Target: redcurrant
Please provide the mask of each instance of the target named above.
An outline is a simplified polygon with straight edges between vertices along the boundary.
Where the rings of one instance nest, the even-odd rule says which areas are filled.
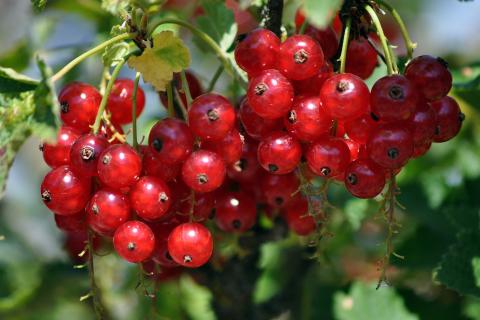
[[[301,80],[313,77],[324,63],[324,57],[322,49],[318,43],[311,37],[307,35],[293,35],[281,44],[278,59],[278,63],[277,67],[288,79],[295,80]]]
[[[91,229],[100,235],[110,237],[114,234],[117,228],[130,219],[130,205],[126,196],[118,192],[111,190],[103,189],[96,192],[92,197],[86,208],[87,216],[87,221]]]
[[[372,198],[378,195],[383,189],[385,185],[385,174],[384,170],[369,159],[359,159],[352,162],[347,168],[345,174],[345,186],[350,193],[356,197],[361,198]]]
[[[79,172],[81,175],[90,176],[97,176],[97,163],[100,158],[100,154],[108,147],[109,143],[103,136],[91,134],[87,134],[78,138],[72,146],[70,152],[70,159],[72,168]]]
[[[53,144],[45,143],[40,147],[43,153],[43,157],[46,164],[52,168],[55,168],[62,165],[70,165],[70,150],[75,141],[79,138],[80,134],[78,131],[72,128],[63,126],[60,129],[57,135],[57,141]]]
[[[336,176],[343,173],[350,162],[350,150],[342,138],[333,138],[329,136],[325,136],[309,146],[306,153],[307,164],[314,173],[320,176],[328,178]]]
[[[156,177],[148,176],[143,176],[132,187],[129,194],[130,196],[130,202],[132,207],[138,215],[140,217],[148,221],[156,220],[162,218],[168,211],[172,203],[170,190],[166,183]]]
[[[256,208],[255,201],[247,194],[243,192],[227,192],[220,197],[217,202],[216,209],[215,220],[218,227],[222,230],[228,232],[244,232],[250,229],[255,224],[256,218]]]
[[[145,223],[138,221],[128,221],[116,229],[113,239],[114,248],[121,257],[129,262],[136,263],[144,261],[151,257],[155,246],[155,237],[150,227]]]
[[[113,145],[104,150],[100,155],[97,167],[98,175],[102,183],[109,187],[117,190],[132,186],[139,178],[142,170],[142,160],[136,151],[132,147],[125,145]]]
[[[437,121],[435,134],[433,140],[436,142],[444,142],[449,140],[456,136],[460,130],[463,121],[465,116],[460,110],[458,103],[451,97],[447,96],[431,104],[436,114]]]
[[[205,150],[198,150],[190,155],[190,156],[184,163],[182,167],[182,177],[185,184],[195,191],[198,192],[210,192],[220,187],[225,179],[226,171],[225,163],[221,157],[217,153]]]
[[[202,141],[201,146],[204,149],[212,151],[222,156],[227,166],[228,165],[233,164],[239,160],[242,154],[243,146],[244,142],[244,138],[236,129],[232,129],[224,138],[218,140],[208,139]]]
[[[128,124],[132,122],[133,99],[134,83],[131,79],[117,79],[114,83],[110,94],[108,98],[107,107],[111,114],[111,121],[114,123],[119,125]],[[145,106],[145,95],[143,90],[138,86],[136,98],[136,117],[140,116]]]
[[[267,136],[266,138],[261,141],[258,147],[258,161],[263,168],[271,173],[278,174],[285,174],[293,171],[297,166],[300,161],[302,154],[302,149],[300,144],[297,139],[290,135],[281,131],[276,131]]]
[[[258,115],[250,106],[247,98],[244,98],[241,103],[238,115],[243,126],[247,134],[253,139],[260,140],[273,131],[282,129],[283,124],[281,119],[267,119]]]
[[[207,263],[211,256],[213,251],[213,239],[209,230],[204,226],[198,223],[185,223],[176,227],[170,234],[168,238],[168,250],[174,261],[183,266],[193,268],[199,267]]]

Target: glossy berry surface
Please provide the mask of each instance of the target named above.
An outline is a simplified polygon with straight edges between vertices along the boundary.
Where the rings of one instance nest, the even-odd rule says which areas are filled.
[[[346,133],[350,139],[354,140],[359,143],[364,144],[367,142],[368,138],[373,130],[378,126],[378,121],[374,121],[370,114],[366,114],[360,116],[356,118],[345,122],[345,129]]]
[[[302,154],[302,149],[300,144],[297,139],[290,135],[281,131],[277,131],[272,133],[260,142],[258,149],[258,161],[263,168],[273,174],[284,174],[294,171],[300,161]]]
[[[177,119],[167,118],[156,123],[152,128],[149,135],[149,148],[158,159],[168,164],[173,164],[182,162],[189,156],[193,149],[194,137],[188,126],[182,121]]]
[[[113,238],[114,247],[117,253],[124,259],[132,263],[136,263],[144,261],[150,258],[155,247],[155,237],[150,227],[145,223],[138,221],[128,221],[117,228]]]
[[[242,192],[227,192],[220,197],[217,202],[216,209],[215,220],[218,227],[222,230],[228,232],[244,232],[250,229],[255,224],[256,218],[256,204],[252,197]]]
[[[142,170],[142,160],[136,151],[130,146],[124,144],[122,145],[113,145],[104,150],[100,156],[97,167],[98,175],[103,184],[109,187],[117,190],[131,186],[138,180]]]
[[[449,70],[448,70],[446,62],[440,58],[436,58],[428,55],[424,55],[415,58],[408,64],[405,70],[405,76],[412,82],[413,82],[427,100],[432,101],[437,100],[447,95],[452,86],[452,76]]]
[[[167,184],[163,181],[155,177],[149,176],[142,176],[132,187],[129,194],[131,205],[139,217],[148,221],[160,219],[165,216],[171,205],[172,201],[170,190]]]
[[[309,168],[317,175],[328,178],[336,176],[344,172],[350,161],[350,151],[343,139],[326,136],[323,138],[318,140],[309,146],[305,154]]]
[[[263,70],[275,68],[277,63],[278,55],[280,47],[280,40],[274,33],[266,29],[256,29],[249,33],[237,46],[235,50],[235,59],[238,65],[251,76],[254,76]]]
[[[108,147],[109,143],[103,136],[99,135],[90,134],[86,134],[78,138],[72,146],[70,152],[70,159],[72,168],[73,168],[81,174],[87,176],[97,176],[97,163],[100,158],[100,154]]]
[[[360,38],[361,39],[352,40],[349,44],[347,52],[346,63],[346,72],[354,74],[363,79],[369,78],[372,74],[378,63],[377,54],[374,48],[370,45],[366,39]]]
[[[304,142],[312,142],[328,132],[332,124],[332,120],[326,111],[319,97],[300,97],[295,99],[292,108],[284,118],[285,127],[287,128],[288,132],[298,139]]]
[[[278,118],[276,119],[267,119],[255,113],[249,104],[248,99],[244,98],[241,103],[239,108],[238,115],[245,131],[252,138],[257,140],[261,140],[270,133],[277,130],[281,130],[283,126],[282,120]]]
[[[384,170],[369,159],[359,159],[352,162],[347,168],[345,174],[345,186],[350,193],[356,197],[361,198],[372,198],[381,193],[385,185],[385,174]]]
[[[434,138],[433,140],[436,142],[443,142],[447,141],[451,139],[457,135],[462,125],[464,119],[464,115],[461,111],[457,102],[452,98],[447,96],[439,100],[432,103],[431,105],[434,110],[436,114],[436,128]]]
[[[40,188],[40,194],[45,205],[53,212],[60,215],[73,215],[83,210],[90,197],[91,187],[91,180],[77,173],[69,166],[60,166],[49,172],[44,178]]]
[[[150,148],[146,147],[143,153],[142,164],[143,170],[145,175],[152,176],[156,177],[166,182],[169,182],[177,177],[181,169],[181,165],[178,163],[173,164],[169,164],[160,159],[155,156],[153,152]]]
[[[273,69],[269,69],[261,72],[249,82],[247,93],[248,102],[252,109],[260,116],[267,119],[274,119],[279,118],[286,114],[291,107],[294,96],[294,92],[292,84],[278,71]]]
[[[224,160],[227,166],[233,164],[239,160],[242,154],[244,139],[242,135],[236,129],[232,129],[231,131],[227,133],[225,137],[217,140],[211,139],[207,139],[202,141],[201,145],[202,149],[209,150],[214,152],[220,155]]]
[[[210,192],[220,187],[225,179],[226,171],[225,163],[221,156],[213,152],[205,150],[198,150],[190,155],[190,156],[184,163],[182,167],[182,178],[186,185],[196,192]]]
[[[243,147],[242,154],[239,160],[232,164],[227,167],[228,177],[239,182],[247,183],[253,181],[260,175],[263,170],[258,162],[257,157],[258,144],[254,142],[250,141],[246,141]]]
[[[413,138],[407,124],[401,123],[390,123],[378,127],[371,135],[367,143],[367,151],[370,158],[379,165],[388,169],[396,169],[400,168],[406,164],[413,153]]]
[[[293,35],[288,38],[281,44],[278,59],[277,69],[283,73],[289,80],[301,80],[309,78],[315,75],[324,63],[324,57],[322,49],[318,43],[312,37],[305,35]]]
[[[228,132],[234,128],[236,116],[234,108],[226,98],[217,94],[209,93],[200,96],[193,101],[188,112],[189,126],[193,133],[202,139],[220,139],[226,136]]]
[[[43,158],[46,164],[52,168],[58,167],[62,165],[70,165],[70,150],[74,142],[78,139],[80,135],[79,131],[72,128],[63,126],[60,129],[57,135],[57,139],[54,144],[44,143],[41,148],[43,154]]]
[[[163,267],[170,268],[174,267],[179,266],[171,257],[168,251],[168,237],[170,233],[175,227],[176,225],[172,223],[155,223],[150,225],[155,237],[155,247],[154,251],[152,255],[152,260],[156,263]]]
[[[363,80],[352,74],[347,73],[343,74],[337,74],[326,80],[320,91],[320,98],[328,111],[333,118],[341,120],[352,119],[364,114],[368,113],[370,100],[370,95],[369,90]]]
[[[114,83],[110,94],[108,98],[107,107],[111,114],[111,121],[114,123],[120,125],[132,123],[133,98],[134,88],[134,81],[130,79],[117,79]],[[145,95],[143,90],[138,86],[136,100],[136,116],[139,117],[143,110],[145,105]]]
[[[185,223],[176,227],[170,234],[168,240],[168,250],[174,261],[183,266],[192,268],[199,267],[208,262],[213,252],[213,239],[209,230],[204,226],[198,223]]]
[[[116,191],[103,189],[96,192],[92,197],[86,208],[87,216],[87,221],[90,228],[100,235],[110,237],[113,235],[118,227],[130,219],[131,215],[130,210],[130,205],[127,197],[121,193]]]
[[[263,193],[266,201],[270,206],[279,208],[284,207],[290,203],[294,197],[294,193],[299,190],[300,182],[298,178],[294,173],[283,175],[277,175],[265,174],[260,182]]]
[[[301,236],[306,236],[312,233],[316,230],[316,224],[314,218],[309,214],[308,209],[308,202],[303,198],[299,198],[299,200],[296,200],[286,208],[285,216],[289,229]]]
[[[57,227],[61,230],[69,232],[87,232],[87,226],[85,214],[84,210],[79,212],[71,215],[64,215],[54,214],[55,223]]]
[[[414,85],[405,77],[401,75],[389,75],[378,80],[373,86],[370,97],[370,102],[371,112],[378,118],[383,121],[399,121],[408,119],[415,110],[418,102],[419,94]]]
[[[85,83],[77,82],[73,82],[64,87],[59,94],[58,99],[61,107],[60,114],[61,119],[65,125],[78,130],[83,133],[89,132],[95,120],[102,97],[98,91],[94,86]]]
[[[411,116],[408,122],[414,143],[415,146],[425,145],[426,144],[431,143],[436,131],[437,125],[437,117],[435,111],[428,102],[422,102],[417,105],[416,110]]]
[[[182,199],[176,202],[178,203],[177,213],[178,213],[188,218],[192,209],[192,199],[195,202],[193,206],[193,219],[197,222],[205,221],[211,218],[214,214],[215,209],[214,209],[217,197],[216,191],[212,192],[204,193],[196,193],[193,199],[190,192]]]
[[[333,68],[332,64],[326,61],[324,64],[314,76],[303,80],[293,81],[292,82],[295,92],[296,96],[318,96],[320,89],[323,85],[325,81],[329,78],[334,75]]]

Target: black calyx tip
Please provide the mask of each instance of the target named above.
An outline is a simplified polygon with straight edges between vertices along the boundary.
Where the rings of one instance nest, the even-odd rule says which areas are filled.
[[[288,115],[288,119],[289,123],[293,124],[295,123],[297,119],[296,112],[293,110],[291,110]]]
[[[264,83],[260,83],[255,86],[254,91],[256,95],[261,96],[268,90],[268,86]]]
[[[136,248],[136,244],[132,242],[129,242],[127,245],[128,252],[129,251],[134,251]]]
[[[387,154],[390,159],[396,159],[399,155],[400,153],[398,149],[396,148],[391,148],[387,150]]]
[[[183,259],[184,263],[191,263],[193,259],[192,258],[190,255],[185,255]]]
[[[459,116],[458,118],[460,122],[463,122],[465,119],[465,115],[462,111],[461,113],[460,111]]]
[[[352,185],[356,185],[358,181],[358,180],[357,176],[353,173],[349,173],[351,174],[348,174],[347,178],[347,182],[351,184]]]
[[[268,164],[268,170],[271,172],[277,172],[278,170],[278,166],[274,164]]]
[[[389,91],[389,97],[394,100],[400,100],[404,99],[405,96],[404,91],[400,86],[392,86]]]
[[[52,199],[51,194],[48,190],[44,190],[41,194],[42,200],[47,203],[51,201]]]
[[[211,109],[207,111],[207,116],[209,121],[213,122],[219,119],[219,115],[217,110],[215,109]]]
[[[162,140],[161,140],[157,138],[152,141],[152,147],[158,152],[160,152],[161,151],[163,147],[163,143]]]
[[[240,220],[236,219],[232,221],[232,226],[233,228],[238,230],[239,229],[241,228],[242,224]]]
[[[94,159],[95,157],[95,151],[93,147],[91,146],[85,146],[81,148],[80,152],[81,158],[85,161],[89,161]]]
[[[274,202],[275,200],[275,204],[277,204],[279,206],[283,205],[284,201],[284,199],[282,197],[278,196],[279,197],[275,197]]]
[[[64,101],[60,103],[60,109],[62,113],[67,113],[69,110],[69,104],[65,101]]]
[[[321,174],[324,176],[329,176],[331,172],[331,169],[328,167],[322,167],[320,170]]]
[[[200,184],[204,184],[208,182],[208,178],[206,174],[202,173],[197,175],[197,179]]]

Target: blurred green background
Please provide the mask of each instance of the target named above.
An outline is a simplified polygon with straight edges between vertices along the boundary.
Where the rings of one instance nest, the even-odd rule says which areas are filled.
[[[250,252],[245,258],[234,255],[222,268],[210,266],[158,283],[158,296],[153,301],[134,288],[138,278],[138,268],[121,260],[114,254],[98,257],[96,274],[103,301],[112,319],[337,319],[341,320],[412,319],[480,319],[480,116],[480,1],[430,0],[390,0],[405,19],[414,41],[418,42],[417,54],[441,55],[449,62],[454,74],[455,87],[453,92],[467,117],[460,135],[450,142],[433,146],[427,156],[409,163],[399,176],[400,202],[407,208],[398,213],[402,227],[395,239],[396,250],[406,260],[393,259],[389,274],[393,285],[375,290],[378,273],[375,263],[383,254],[384,220],[376,214],[378,202],[350,198],[338,186],[331,189],[331,201],[337,208],[332,215],[330,226],[333,236],[322,243],[322,256],[319,261],[309,258],[312,253],[303,240],[292,236],[281,237],[272,233],[280,227],[269,227],[257,237],[245,236],[239,243]],[[17,319],[94,319],[90,301],[79,302],[79,298],[90,290],[86,269],[75,269],[64,249],[63,234],[56,228],[53,216],[40,202],[39,185],[47,169],[38,150],[39,141],[32,137],[22,147],[11,170],[4,198],[0,202],[0,253],[0,319],[10,320]],[[35,14],[28,0],[0,0],[0,64],[38,78],[33,56],[38,53],[56,70],[81,52],[108,37],[111,26],[119,21],[101,8],[100,0],[71,0],[49,1],[45,11]],[[192,69],[207,84],[218,64],[214,56],[196,48],[186,35],[193,58]],[[146,112],[139,121],[144,136],[152,122],[164,114],[156,93],[148,85],[144,85],[147,95]],[[100,78],[101,59],[93,57],[69,74],[67,80],[75,79],[97,84]],[[286,23],[291,19],[295,6],[294,1],[286,1]],[[223,77],[217,90],[228,93],[228,77]],[[386,71],[380,66],[370,82]],[[121,76],[132,77],[132,71],[125,68]],[[169,14],[186,16],[186,10]]]

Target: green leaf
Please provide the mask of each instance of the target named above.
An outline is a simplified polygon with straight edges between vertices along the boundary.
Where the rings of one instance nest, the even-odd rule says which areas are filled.
[[[453,93],[462,99],[469,104],[473,106],[478,106],[478,100],[480,97],[480,61],[464,67],[452,70],[453,80],[454,78],[453,89]]]
[[[342,4],[344,0],[304,0],[303,5],[303,11],[308,21],[313,25],[317,27],[322,29],[328,26],[336,15]]]
[[[31,0],[31,2],[34,7],[36,11],[40,11],[44,9],[47,3],[47,0]]]
[[[231,46],[235,40],[238,27],[235,21],[233,11],[226,7],[223,1],[202,1],[205,14],[197,18],[197,24],[200,30],[201,30],[207,34],[220,45],[223,51],[227,51]],[[202,50],[206,51],[204,44],[197,41],[197,43]]]
[[[102,56],[104,66],[108,66],[112,67],[116,66],[119,62],[123,61],[124,57],[129,53],[130,49],[129,45],[125,42],[119,42],[121,43],[116,43],[106,48],[104,53]]]
[[[362,222],[366,217],[368,213],[369,206],[369,202],[363,199],[351,199],[347,201],[344,209],[346,217],[353,229],[354,230],[358,230],[360,227]]]
[[[116,16],[122,14],[120,13],[126,12],[126,9],[130,2],[130,0],[102,0],[102,9],[106,10],[107,11]]]
[[[405,307],[403,299],[397,294],[393,288],[387,287],[383,287],[376,291],[374,284],[367,284],[355,281],[352,285],[348,294],[341,292],[337,292],[334,296],[334,310],[335,318],[339,320],[383,320],[387,319],[392,320],[414,320],[419,318],[413,314]]]
[[[39,82],[26,76],[18,73],[14,69],[0,67],[0,93],[18,93],[27,91],[34,90]]]
[[[189,275],[185,275],[180,278],[179,284],[181,293],[181,300],[183,307],[192,320],[212,320],[216,319],[211,303],[213,298],[212,294],[207,288],[197,284]]]
[[[475,230],[465,231],[458,234],[457,240],[444,255],[442,259],[434,273],[434,279],[443,284],[447,287],[465,295],[470,295],[480,297],[480,288],[478,285],[480,282],[480,235],[478,229]]]

